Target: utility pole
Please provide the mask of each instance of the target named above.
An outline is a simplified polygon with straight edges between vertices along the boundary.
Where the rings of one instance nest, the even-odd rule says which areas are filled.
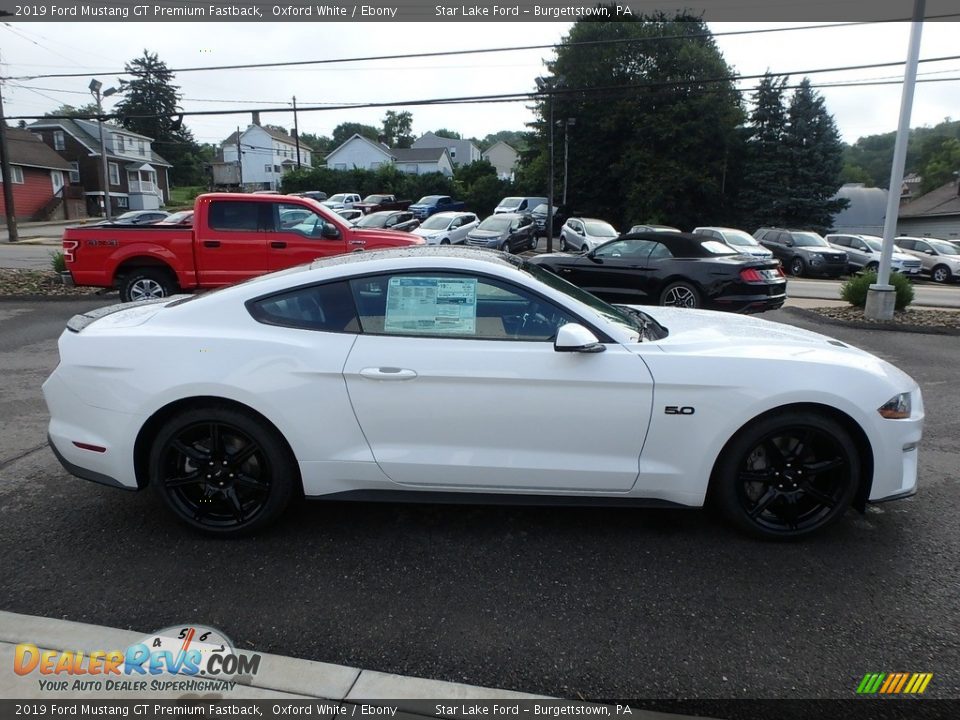
[[[899,208],[900,190],[902,186],[920,47],[926,0],[915,0],[902,92],[900,116],[894,149],[884,225],[882,249],[877,281],[869,287],[864,310],[865,317],[874,320],[892,320],[895,308],[895,288],[889,284],[891,262]]]
[[[555,139],[554,114],[554,103],[553,88],[550,88],[550,93],[548,97],[549,109],[549,176],[548,199],[548,211],[546,220],[547,238],[547,253],[553,253],[553,233],[554,198],[555,150],[554,152]]]
[[[8,233],[8,242],[15,242],[19,239],[18,235],[13,193],[11,168],[10,168],[6,128],[6,122],[2,99],[2,86],[0,86],[0,163],[2,174],[3,191],[5,206],[6,221]]]
[[[237,161],[238,167],[238,177],[241,193],[243,190],[243,182],[242,159],[241,140],[240,127],[237,125],[236,136]]]
[[[91,79],[89,89],[96,100],[98,113],[99,139],[101,154],[101,162],[104,204],[104,216],[107,221],[111,220],[112,212],[110,198],[110,187],[107,150],[104,137],[104,128],[105,120],[102,107],[102,98],[116,93],[116,88],[109,88],[101,94],[102,83],[96,79]]]
[[[570,127],[576,124],[576,118],[566,118],[565,123],[564,148],[564,179],[562,201],[563,206],[567,206],[568,171],[569,151],[569,135]]]
[[[298,125],[298,118],[297,111],[296,98],[294,95],[293,98],[294,130],[294,135],[296,146],[296,152],[297,168],[301,168],[301,160],[300,145]]]

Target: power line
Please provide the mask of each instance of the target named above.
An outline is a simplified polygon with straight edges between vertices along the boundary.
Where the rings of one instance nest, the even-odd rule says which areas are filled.
[[[556,87],[541,91],[439,98],[344,104],[338,105],[308,106],[298,109],[302,112],[310,112],[395,107],[417,107],[435,105],[528,101],[554,96],[564,97],[572,95],[696,86],[737,82],[745,80],[758,80],[770,75],[781,77],[800,75],[806,76],[819,74],[886,67],[903,66],[904,60],[891,62],[831,67],[747,75],[734,75],[716,78],[670,80],[623,85],[570,88]],[[289,106],[250,109],[208,110],[180,111],[167,114],[124,115],[129,119],[149,119],[181,116],[188,117],[249,114],[253,112],[270,113],[292,112]],[[12,120],[64,119],[97,119],[96,116],[48,116],[11,116]],[[920,59],[919,63],[933,63],[960,59],[960,55]],[[118,113],[104,114],[105,119],[121,117]]]
[[[777,28],[726,31],[716,33],[710,32],[657,36],[642,38],[626,38],[502,47],[432,52],[322,59],[268,63],[251,63],[231,65],[199,66],[168,69],[172,73],[207,71],[242,70],[374,61],[457,56],[576,47],[615,45],[693,39],[826,29],[909,21],[911,18],[895,18],[890,20],[845,22]],[[31,80],[49,78],[87,77],[89,72],[77,73],[54,73],[0,78],[14,80]],[[960,17],[960,12],[930,16],[926,19],[944,19]],[[125,70],[99,73],[110,75],[133,75],[137,73]]]

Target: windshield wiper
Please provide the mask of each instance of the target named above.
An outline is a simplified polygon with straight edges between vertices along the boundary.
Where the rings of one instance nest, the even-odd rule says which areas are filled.
[[[640,331],[642,339],[658,340],[667,337],[669,332],[667,328],[662,325],[653,318],[645,313],[629,306],[623,305],[614,305],[617,309],[630,315],[636,322]]]

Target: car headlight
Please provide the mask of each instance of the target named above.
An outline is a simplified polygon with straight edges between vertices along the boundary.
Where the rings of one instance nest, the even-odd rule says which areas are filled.
[[[810,258],[812,264],[818,264],[824,260],[824,256],[820,253],[811,253]]]
[[[911,394],[908,392],[904,392],[892,398],[878,409],[881,416],[887,419],[906,419],[910,417],[911,411]]]

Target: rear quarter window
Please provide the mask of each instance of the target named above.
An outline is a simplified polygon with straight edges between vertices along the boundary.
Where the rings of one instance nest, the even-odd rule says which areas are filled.
[[[248,311],[254,319],[264,324],[300,329],[328,332],[347,333],[358,333],[360,328],[355,305],[349,286],[344,282],[304,287],[247,302]]]

